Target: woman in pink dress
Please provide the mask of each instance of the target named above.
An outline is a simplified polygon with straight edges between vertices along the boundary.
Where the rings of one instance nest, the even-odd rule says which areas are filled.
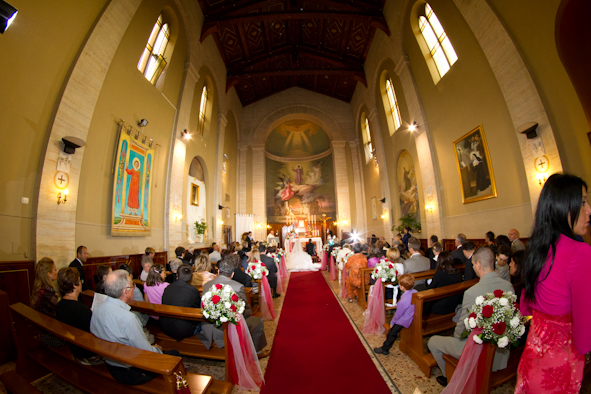
[[[587,201],[587,186],[583,180],[573,175],[554,174],[546,182],[540,196],[536,212],[534,227],[527,245],[523,274],[524,290],[521,299],[521,310],[524,315],[533,315],[525,349],[520,359],[516,389],[515,393],[578,393],[581,388],[586,353],[591,352],[591,287],[588,282],[591,275],[591,246],[576,239],[586,233],[591,209]]]

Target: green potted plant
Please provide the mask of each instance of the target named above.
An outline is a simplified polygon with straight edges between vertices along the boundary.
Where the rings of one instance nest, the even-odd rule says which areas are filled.
[[[398,226],[394,225],[392,228],[392,231],[396,231],[400,233],[404,233],[403,232],[406,227],[410,227],[413,230],[415,230],[420,233],[421,231],[421,223],[417,221],[415,216],[414,215],[409,213],[410,214],[400,217]]]
[[[195,222],[195,228],[197,236],[197,241],[199,242],[203,242],[203,238],[207,225],[206,221],[203,218],[198,221]]]

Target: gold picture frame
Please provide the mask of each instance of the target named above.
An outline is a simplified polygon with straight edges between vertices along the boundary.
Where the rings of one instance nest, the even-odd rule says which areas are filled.
[[[225,211],[226,215],[226,219],[230,219],[231,215],[231,211],[229,207],[226,207]]]
[[[197,184],[191,183],[191,193],[190,204],[194,206],[199,206],[199,187]]]
[[[372,197],[371,201],[372,215],[372,219],[377,219],[377,201],[376,197]]]
[[[463,204],[475,202],[497,197],[496,185],[489,151],[482,124],[475,128],[455,141],[454,142],[454,148],[461,188]]]

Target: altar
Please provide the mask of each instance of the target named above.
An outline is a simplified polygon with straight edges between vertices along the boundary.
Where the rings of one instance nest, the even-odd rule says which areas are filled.
[[[319,257],[322,250],[323,245],[322,238],[320,237],[299,237],[300,241],[304,246],[311,238],[312,242],[316,245],[316,252]],[[284,249],[289,253],[291,253],[294,244],[296,240],[295,238],[293,239],[286,239],[284,242]]]

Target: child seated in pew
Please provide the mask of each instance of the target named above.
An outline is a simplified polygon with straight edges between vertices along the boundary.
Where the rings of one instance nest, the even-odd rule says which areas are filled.
[[[374,348],[374,352],[378,354],[388,355],[390,349],[393,345],[399,333],[403,328],[407,328],[411,325],[414,315],[415,307],[411,303],[412,295],[417,292],[414,288],[415,280],[411,274],[404,274],[398,278],[400,289],[403,293],[398,303],[396,312],[390,324],[391,327],[383,344],[382,347]]]
[[[169,284],[170,283],[165,282],[166,274],[163,264],[157,264],[151,266],[146,282],[144,284],[144,300],[153,304],[162,304],[162,296],[164,291]],[[150,316],[157,321],[160,318],[157,316]]]
[[[146,281],[149,274],[150,268],[151,268],[153,264],[152,261],[148,260],[149,259],[144,260],[143,258],[142,263],[142,267],[143,269],[141,273],[140,274],[139,279],[145,282]]]

